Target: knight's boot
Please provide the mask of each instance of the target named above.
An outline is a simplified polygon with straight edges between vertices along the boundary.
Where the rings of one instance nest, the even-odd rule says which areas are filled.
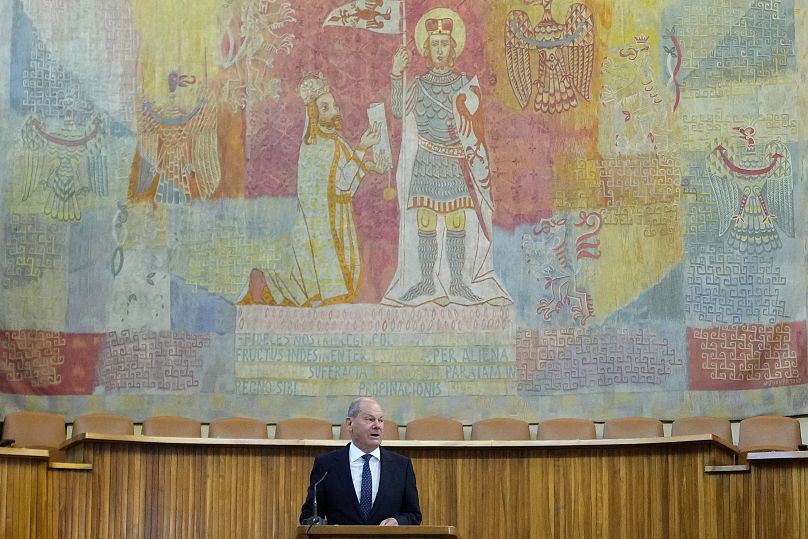
[[[435,291],[435,287],[433,277],[433,272],[437,254],[437,236],[435,231],[424,231],[418,230],[419,242],[418,249],[421,274],[421,280],[410,288],[407,292],[400,297],[400,301],[410,301],[419,296],[433,295]]]
[[[465,258],[465,230],[455,231],[449,230],[446,234],[446,243],[447,257],[451,279],[449,290],[451,295],[463,297],[473,302],[481,301],[481,298],[475,294],[467,285],[463,283],[462,276]]]

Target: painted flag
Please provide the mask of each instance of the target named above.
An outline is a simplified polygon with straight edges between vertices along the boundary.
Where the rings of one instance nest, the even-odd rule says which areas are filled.
[[[323,27],[334,26],[363,29],[382,34],[399,34],[403,33],[404,0],[354,0],[333,10],[324,21]]]

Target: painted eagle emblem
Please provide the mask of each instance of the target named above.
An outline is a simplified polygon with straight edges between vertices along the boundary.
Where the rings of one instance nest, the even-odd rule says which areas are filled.
[[[707,172],[719,212],[719,236],[726,236],[728,244],[743,253],[761,254],[782,248],[782,242],[777,227],[789,237],[795,237],[794,185],[795,181],[790,151],[782,141],[775,140],[763,145],[756,144],[753,128],[736,128],[747,143],[718,142],[707,158]]]
[[[217,106],[211,91],[201,87],[195,106],[190,110],[181,110],[176,96],[177,89],[196,84],[196,76],[184,75],[172,70],[168,75],[169,95],[168,102],[162,105],[144,101],[138,120],[138,147],[130,181],[129,198],[135,201],[151,200],[156,203],[173,204],[183,204],[195,199],[210,199],[220,184],[222,176],[218,150]]]
[[[524,0],[528,4],[540,4],[545,11],[539,23],[533,26],[527,13],[520,10],[511,11],[508,15],[505,27],[505,54],[508,76],[515,96],[524,110],[532,95],[532,86],[536,87],[534,110],[547,113],[561,113],[578,106],[578,95],[589,102],[594,59],[594,17],[589,8],[578,2],[570,6],[566,20],[561,24],[553,18],[551,11],[552,0]],[[536,80],[532,80],[530,50],[538,51],[538,71]]]
[[[85,126],[74,124],[72,113],[63,119],[61,127],[51,130],[42,118],[30,116],[22,127],[21,140],[24,151],[24,187],[21,200],[26,201],[34,190],[41,189],[45,192],[44,214],[58,221],[79,221],[81,217],[81,199],[90,192],[100,197],[107,196],[109,189],[108,170],[105,149],[106,124],[100,116],[94,114]]]

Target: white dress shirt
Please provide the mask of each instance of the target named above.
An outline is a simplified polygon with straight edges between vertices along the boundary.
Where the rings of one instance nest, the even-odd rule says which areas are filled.
[[[364,464],[364,459],[362,458],[365,453],[357,447],[351,442],[349,449],[349,459],[353,483],[357,499],[357,501],[361,501],[361,491],[362,475]],[[370,453],[372,457],[369,461],[369,466],[372,476],[372,503],[375,502],[379,487],[380,481],[380,450],[378,447]]]

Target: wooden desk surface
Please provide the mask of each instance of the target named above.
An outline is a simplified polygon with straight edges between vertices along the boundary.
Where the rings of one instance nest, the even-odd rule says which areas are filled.
[[[0,450],[0,458],[18,458],[39,459],[43,459],[47,460],[49,457],[49,451],[42,449],[33,449],[10,447],[2,447]]]
[[[457,539],[458,535],[454,526],[433,526],[426,525],[422,526],[298,526],[296,539],[304,539],[308,537],[333,538],[357,538],[370,539],[383,538],[387,539],[416,537],[423,539]]]
[[[752,452],[747,454],[746,458],[750,463],[763,464],[771,462],[788,461],[808,461],[808,451],[772,451],[768,452]]]
[[[431,441],[397,440],[384,441],[383,446],[390,449],[439,448],[533,448],[551,450],[597,448],[606,449],[611,447],[620,448],[646,446],[669,446],[699,444],[710,442],[737,454],[735,446],[722,438],[712,434],[679,436],[621,439],[569,440],[471,441]],[[200,438],[163,437],[135,435],[111,435],[95,433],[83,433],[66,440],[59,448],[63,450],[67,450],[83,442],[97,442],[139,444],[178,445],[209,447],[293,447],[336,448],[345,446],[349,441],[342,440],[250,439]]]

